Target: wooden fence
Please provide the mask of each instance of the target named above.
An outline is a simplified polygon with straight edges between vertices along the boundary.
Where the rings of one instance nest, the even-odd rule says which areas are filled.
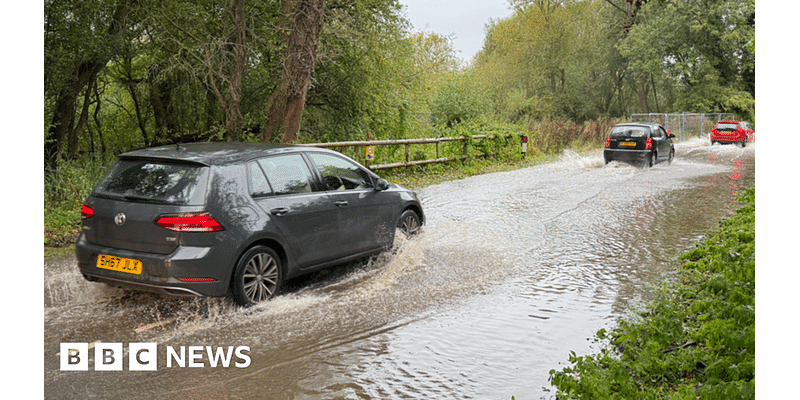
[[[405,161],[386,164],[370,165],[369,158],[364,165],[373,170],[388,169],[405,167],[435,163],[441,163],[460,160],[466,160],[468,157],[468,142],[466,137],[463,136],[459,137],[432,138],[412,139],[388,140],[358,141],[354,141],[322,143],[303,144],[307,146],[327,148],[348,147],[357,147],[362,146],[369,147],[376,146],[405,145]],[[434,159],[418,160],[409,160],[409,147],[412,145],[421,145],[424,144],[436,144],[436,155]],[[455,141],[464,141],[463,155],[454,157],[441,157],[440,144],[444,142],[452,142]],[[493,137],[487,135],[475,135],[471,137],[474,141]],[[507,141],[516,135],[506,135],[501,137]],[[494,155],[494,153],[490,154],[479,154],[483,157]]]

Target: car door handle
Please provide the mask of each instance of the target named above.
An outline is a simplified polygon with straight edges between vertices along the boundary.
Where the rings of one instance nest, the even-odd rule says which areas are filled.
[[[346,201],[337,201],[333,203],[338,207],[343,207],[348,205],[348,202]]]
[[[288,213],[290,209],[286,208],[275,208],[271,210],[270,209],[271,214],[278,216],[284,215]]]

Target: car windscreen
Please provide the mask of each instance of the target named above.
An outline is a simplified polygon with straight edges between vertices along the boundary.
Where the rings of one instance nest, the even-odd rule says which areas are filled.
[[[630,126],[617,126],[611,129],[610,136],[612,138],[632,138],[647,137],[648,129],[644,127]]]
[[[208,167],[192,164],[170,163],[145,160],[120,160],[112,169],[95,189],[94,195],[136,202],[148,202],[166,204],[186,205],[203,203],[203,195],[208,173]]]
[[[738,124],[734,123],[718,123],[715,127],[717,131],[733,131],[737,130],[738,126]]]

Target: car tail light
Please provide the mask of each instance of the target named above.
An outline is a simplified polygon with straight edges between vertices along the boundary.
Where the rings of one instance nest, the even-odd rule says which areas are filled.
[[[81,219],[88,219],[93,217],[94,215],[94,211],[91,207],[84,203],[84,204],[81,205]]]
[[[645,150],[651,150],[653,149],[653,145],[652,138],[647,138],[646,144],[645,146]]]
[[[605,148],[610,148],[611,142],[610,137],[608,138],[607,139],[605,143]]]
[[[210,213],[191,213],[179,214],[163,215],[157,218],[155,224],[169,230],[180,232],[211,232],[225,230],[213,217]]]

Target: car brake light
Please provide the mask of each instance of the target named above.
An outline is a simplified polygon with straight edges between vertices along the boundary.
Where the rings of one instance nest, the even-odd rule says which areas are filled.
[[[645,150],[651,150],[653,149],[653,145],[652,138],[647,138],[646,144],[645,146]]]
[[[210,213],[191,213],[179,214],[163,215],[157,218],[155,224],[169,230],[180,232],[211,232],[225,230],[213,217]]]
[[[94,210],[89,206],[85,204],[81,204],[81,219],[88,219],[93,217],[94,215]]]
[[[610,148],[611,141],[610,138],[611,137],[607,138],[606,142],[605,143],[605,148]]]

